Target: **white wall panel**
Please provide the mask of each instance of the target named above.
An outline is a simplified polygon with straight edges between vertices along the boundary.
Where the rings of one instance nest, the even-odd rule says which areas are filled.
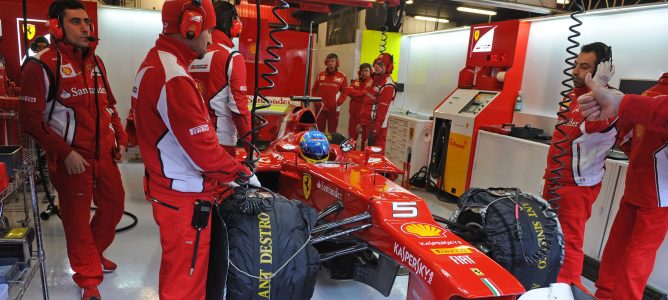
[[[644,9],[610,10],[604,13],[585,14],[581,18],[583,25],[578,29],[583,34],[576,39],[582,44],[600,41],[612,46],[617,71],[610,85],[618,87],[620,78],[635,79],[657,79],[664,72],[668,72],[668,56],[663,54],[668,47],[668,4]],[[559,93],[563,88],[560,83],[565,77],[561,72],[566,66],[564,60],[567,56],[565,50],[568,45],[567,38],[570,33],[568,27],[574,23],[568,16],[532,21],[522,86],[524,113],[551,116],[555,114],[561,97]],[[574,51],[579,52],[579,48]]]
[[[164,0],[136,0],[136,7],[144,9],[148,9],[161,10],[164,3]]]
[[[401,30],[401,34],[412,34],[425,32],[432,31],[443,30],[455,27],[453,23],[438,23],[431,21],[418,20],[413,17],[409,16],[405,16],[403,20],[403,24]]]
[[[407,48],[402,48],[402,63],[405,62],[403,70],[399,76],[399,82],[405,83],[405,89],[403,95],[403,107],[396,108],[423,114],[432,115],[435,107],[450,93],[456,88],[459,71],[465,67],[469,33],[468,27],[454,30],[430,34],[412,36],[408,37]]]
[[[154,11],[100,6],[98,10],[98,21],[100,42],[97,53],[103,60],[107,68],[108,78],[112,90],[118,102],[116,106],[124,125],[130,107],[130,94],[136,74],[141,63],[150,49],[154,46],[155,41],[162,30],[161,11]]]

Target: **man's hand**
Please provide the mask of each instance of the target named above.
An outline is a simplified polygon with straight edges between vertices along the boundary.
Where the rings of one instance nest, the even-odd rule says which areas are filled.
[[[125,146],[120,145],[119,147],[118,145],[118,156],[114,158],[114,162],[119,163],[121,163],[123,160],[125,154],[127,150]]]
[[[261,184],[259,180],[255,174],[253,174],[253,176],[247,179],[245,178],[238,178],[237,180],[226,183],[227,186],[232,188],[236,188],[246,184],[250,186],[257,187],[257,188],[261,187]]]
[[[70,154],[66,157],[64,162],[68,173],[68,175],[75,175],[83,173],[85,171],[85,167],[90,165],[78,152],[72,150]]]
[[[615,90],[606,88],[592,79],[591,74],[587,74],[585,80],[586,83],[591,92],[581,96],[577,100],[583,115],[587,120],[592,121],[605,120],[618,114],[617,113],[624,94]]]
[[[598,64],[596,71],[596,73],[593,78],[594,81],[598,84],[602,86],[607,86],[611,78],[614,76],[615,72],[615,66],[610,61],[606,61]]]
[[[261,184],[259,180],[255,174],[253,176],[249,178],[249,185],[255,187],[261,187]]]

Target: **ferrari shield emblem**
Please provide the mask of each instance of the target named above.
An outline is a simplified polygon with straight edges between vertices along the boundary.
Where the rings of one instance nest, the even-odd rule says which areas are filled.
[[[33,24],[27,24],[25,31],[26,29],[27,33],[27,36],[28,40],[32,40],[35,36],[36,32],[36,26]],[[21,26],[22,29],[24,29],[24,28],[25,27]]]
[[[304,174],[302,179],[302,183],[303,191],[305,199],[309,199],[311,193],[312,185],[312,179],[310,175],[308,174]]]

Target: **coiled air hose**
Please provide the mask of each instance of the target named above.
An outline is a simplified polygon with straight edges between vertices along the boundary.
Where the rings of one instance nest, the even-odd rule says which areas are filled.
[[[400,4],[394,9],[389,7],[388,2],[385,2],[384,6],[386,10],[386,13],[383,26],[381,28],[381,38],[379,51],[382,53],[386,52],[387,40],[387,31],[392,30],[397,30],[400,28],[402,21],[406,3],[406,0],[400,0]],[[440,10],[440,3],[439,8]]]
[[[383,25],[381,28],[381,38],[380,42],[379,51],[380,53],[384,53],[386,50],[388,36],[387,35],[388,27],[387,25]],[[387,19],[387,14],[386,17]]]
[[[558,191],[562,187],[561,180],[563,177],[562,172],[565,168],[565,163],[560,159],[568,154],[567,144],[569,141],[568,137],[562,128],[568,121],[566,116],[570,111],[570,103],[575,100],[571,95],[573,88],[573,83],[574,79],[571,72],[575,67],[574,61],[579,54],[572,50],[578,48],[581,44],[574,39],[582,34],[576,29],[581,26],[582,22],[577,16],[584,12],[584,7],[581,1],[576,0],[572,2],[577,6],[577,10],[570,15],[571,18],[576,24],[570,26],[569,30],[572,34],[567,38],[571,45],[565,49],[569,55],[564,62],[570,66],[563,70],[563,74],[568,77],[560,83],[566,88],[561,93],[562,99],[559,103],[558,122],[554,129],[561,134],[563,138],[552,143],[557,150],[557,154],[552,157],[553,161],[559,164],[557,168],[550,170],[551,175],[547,182],[548,186],[548,199],[546,199],[553,209],[558,209],[559,203],[561,196]]]
[[[399,6],[397,10],[398,14],[396,15],[393,14],[387,2],[384,5],[386,12],[383,26],[381,28],[381,36],[380,40],[379,51],[381,54],[386,52],[388,39],[387,32],[389,28],[388,24],[392,26],[392,28],[397,29],[401,25],[405,4],[405,0],[401,0]],[[368,134],[367,140],[367,144],[373,146],[375,143],[375,128],[377,103],[373,104],[371,117],[372,116],[371,124],[372,124]]]
[[[262,94],[262,91],[273,89],[275,85],[271,78],[280,74],[277,68],[274,64],[280,62],[282,58],[274,51],[284,48],[284,45],[274,36],[279,32],[285,31],[289,28],[288,23],[278,14],[278,10],[287,9],[291,6],[283,0],[279,0],[279,5],[272,8],[272,14],[279,20],[280,26],[269,31],[269,38],[273,44],[266,46],[266,52],[270,57],[264,60],[264,64],[272,70],[260,75],[259,68],[259,63],[260,51],[256,51],[255,60],[255,88],[251,111],[251,130],[243,135],[240,139],[243,145],[247,146],[246,149],[250,149],[245,161],[243,162],[251,171],[250,175],[243,174],[239,174],[245,179],[243,184],[235,189],[234,201],[239,212],[246,215],[254,215],[271,210],[273,206],[274,197],[256,197],[250,194],[259,190],[255,188],[251,189],[248,185],[248,179],[256,174],[256,166],[260,159],[260,151],[256,145],[257,135],[261,129],[267,126],[268,121],[257,113],[257,110],[269,108],[271,104],[267,97]],[[259,0],[256,4],[257,30],[256,37],[257,49],[260,49],[261,33],[262,22],[260,17],[261,11],[261,5]],[[274,195],[272,191],[266,188],[259,188],[263,191]],[[260,76],[266,85],[260,86]],[[246,140],[250,134],[251,140],[250,143]]]

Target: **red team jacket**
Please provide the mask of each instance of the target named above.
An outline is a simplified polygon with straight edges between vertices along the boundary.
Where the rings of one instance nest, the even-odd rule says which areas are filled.
[[[331,74],[325,70],[319,73],[313,86],[311,94],[322,98],[323,111],[339,111],[340,107],[346,99],[346,94],[343,93],[347,86],[347,80],[345,74],[339,71],[336,71]]]
[[[668,112],[668,72],[659,80],[659,85],[647,91],[642,95],[649,96],[656,96],[652,98],[635,95],[625,95],[620,108],[620,131],[621,143],[628,143],[630,139],[629,167],[627,171],[624,196],[624,200],[641,207],[668,207],[668,122],[666,118]]]
[[[389,107],[393,102],[396,92],[395,85],[389,73],[381,76],[375,75],[373,77],[373,81],[370,87],[366,89],[366,95],[360,113],[360,123],[364,126],[371,126],[375,115],[375,128],[378,129],[387,127],[389,118]]]
[[[215,29],[212,33],[213,44],[209,45],[208,52],[203,59],[193,61],[189,68],[189,72],[194,79],[209,108],[209,113],[215,127],[220,144],[228,146],[235,146],[237,142],[237,137],[249,132],[251,128],[251,118],[248,106],[246,79],[246,68],[244,58],[240,53],[233,50],[234,45],[227,35]],[[250,135],[247,140],[250,141]]]
[[[653,97],[630,95],[626,95],[623,100],[620,107],[620,115],[631,122],[640,124],[645,126],[647,129],[663,133],[668,133],[668,104],[668,96],[657,96]]]
[[[366,90],[370,87],[372,83],[372,79],[370,77],[363,80],[357,79],[351,80],[351,84],[346,90],[346,95],[350,96],[351,102],[354,102],[362,104],[364,101],[366,94]]]
[[[566,155],[559,157],[565,165],[565,169],[561,171],[562,178],[559,182],[564,185],[591,186],[601,183],[605,170],[605,161],[608,150],[614,145],[617,132],[615,127],[616,117],[603,121],[586,121],[576,100],[580,96],[590,91],[587,87],[576,88],[571,92],[572,100],[570,104],[570,111],[566,114],[567,122],[562,128],[565,132],[570,144],[559,144],[567,150]],[[544,177],[547,183],[554,175],[549,171],[560,167],[560,163],[554,162],[553,157],[559,153],[558,149],[554,146],[554,142],[564,139],[564,135],[556,130],[553,133],[552,143],[549,148],[546,171]]]
[[[146,189],[149,196],[156,198],[183,195],[183,192],[195,197],[199,194],[209,196],[216,188],[217,182],[224,183],[237,179],[240,172],[248,173],[247,169],[230,156],[219,143],[205,103],[197,89],[197,85],[187,72],[188,66],[198,55],[185,45],[161,34],[155,46],[151,49],[138,71],[132,93],[132,104],[136,114],[136,124],[139,146],[146,169]]]
[[[87,159],[112,159],[117,145],[127,146],[127,137],[115,108],[116,100],[108,89],[106,71],[100,59],[95,54],[95,46],[82,51],[61,42],[56,42],[33,57],[25,66],[23,72],[35,76],[23,76],[19,110],[21,127],[37,141],[49,154],[53,159],[64,160],[73,149]],[[50,90],[56,99],[48,99]]]

